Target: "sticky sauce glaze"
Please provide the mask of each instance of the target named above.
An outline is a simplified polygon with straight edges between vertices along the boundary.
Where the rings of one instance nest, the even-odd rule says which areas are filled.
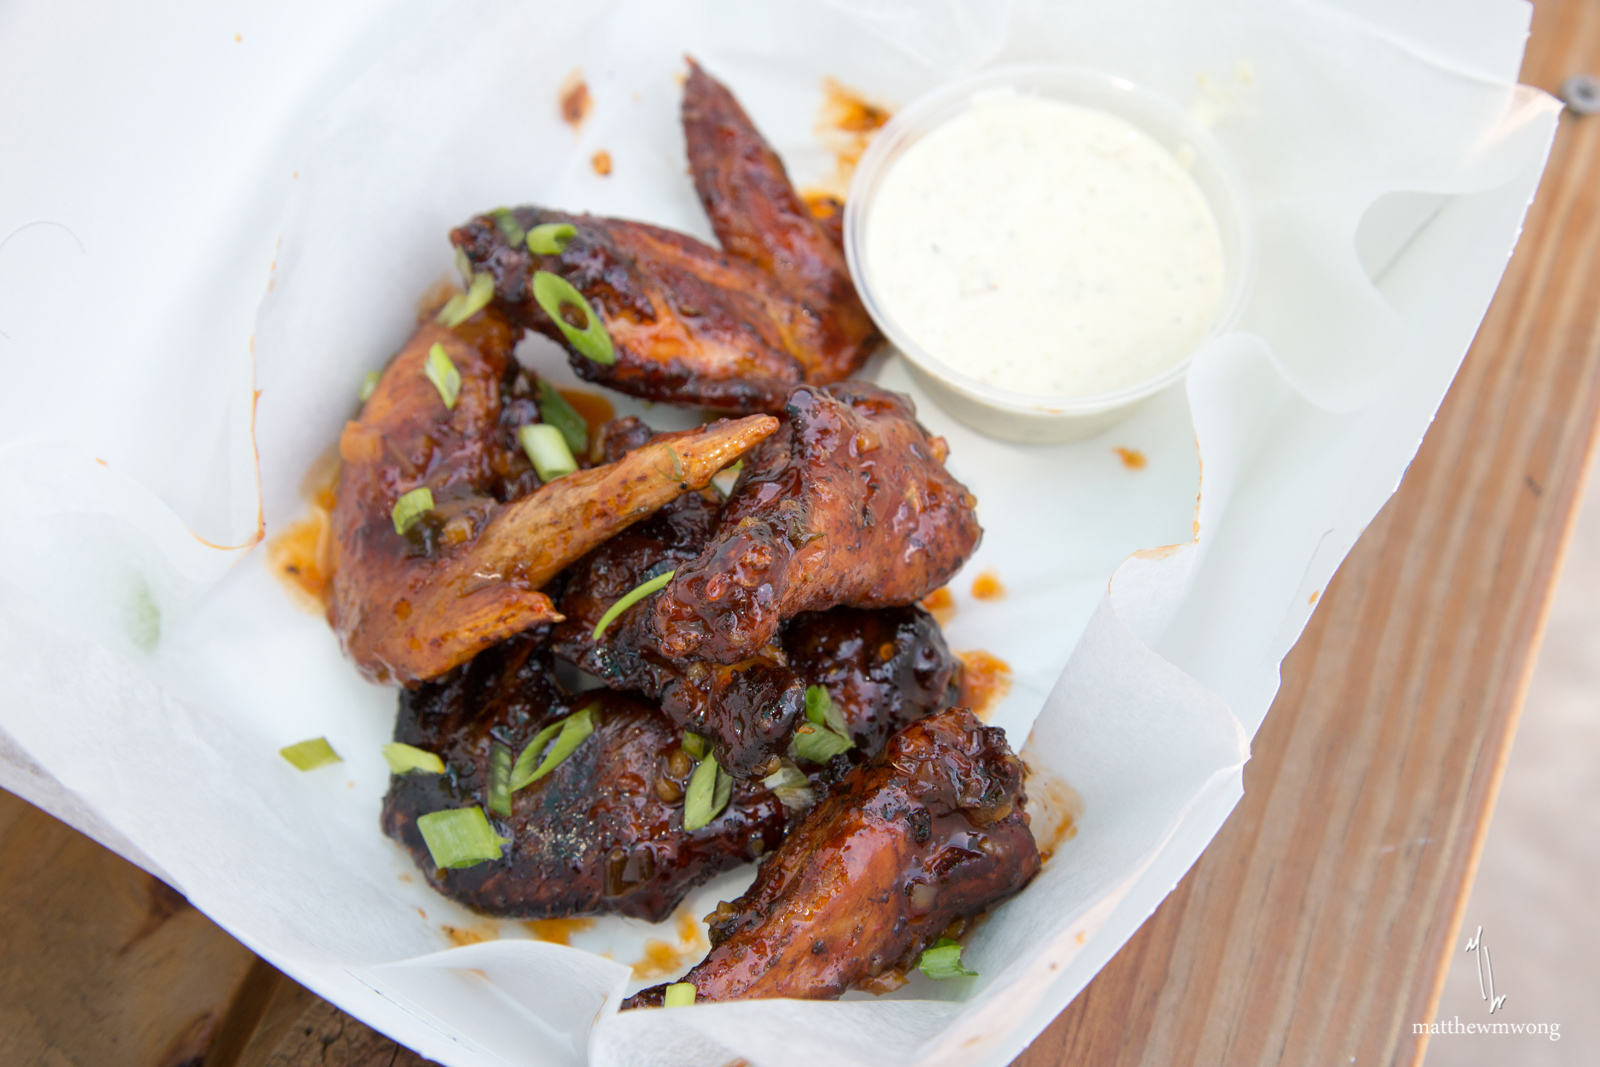
[[[871,288],[888,312],[935,359],[979,382],[1035,396],[1086,397],[1138,385],[1178,362],[1204,338],[1216,315],[1224,280],[1224,260],[1216,222],[1202,192],[1177,157],[1137,127],[1107,112],[1004,90],[982,94],[964,111],[916,141],[889,167],[875,196],[867,222],[863,256]]]

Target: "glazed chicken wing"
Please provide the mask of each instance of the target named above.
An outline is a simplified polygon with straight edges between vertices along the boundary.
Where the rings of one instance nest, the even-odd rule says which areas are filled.
[[[851,284],[842,254],[792,189],[780,163],[726,89],[695,67],[686,87],[684,118],[695,182],[726,251],[719,251],[685,235],[642,223],[524,207],[476,217],[450,235],[475,271],[492,275],[499,305],[519,324],[566,344],[562,328],[534,298],[533,276],[542,270],[559,276],[580,292],[590,310],[564,304],[560,311],[571,327],[585,329],[589,312],[597,316],[611,339],[615,362],[599,363],[568,344],[570,360],[578,375],[636,396],[727,411],[777,411],[795,384],[835,382],[856,370],[881,341]],[[534,254],[525,243],[527,231],[548,225],[569,225],[575,232],[558,253]]]
[[[515,332],[490,308],[453,331],[429,322],[422,326],[387,368],[357,420],[347,424],[340,440],[341,479],[332,519],[335,554],[329,617],[348,654],[370,679],[410,684],[440,674],[507,636],[560,619],[541,587],[563,567],[685,491],[703,487],[715,473],[776,429],[776,420],[762,416],[723,422],[639,449],[613,464],[582,470],[541,486],[516,441],[517,426],[538,418],[526,380],[510,356]],[[460,377],[459,392],[451,408],[425,370],[435,345],[442,349]],[[392,516],[399,498],[420,487],[430,490],[433,507],[402,535]]]
[[[892,969],[904,969],[955,920],[973,916],[1022,889],[1041,867],[1025,809],[1021,763],[1006,745],[1003,731],[985,727],[965,709],[951,709],[912,724],[891,738],[883,753],[842,780],[762,865],[753,886],[741,897],[709,917],[712,950],[682,981],[694,984],[701,1000],[784,997],[826,999]],[[665,987],[660,985],[630,998],[627,1007],[660,1005]]]
[[[754,654],[774,638],[783,619],[832,606],[881,607],[911,604],[945,583],[975,550],[982,534],[974,512],[975,498],[943,468],[946,445],[923,430],[907,398],[863,383],[847,382],[825,387],[799,387],[788,400],[784,428],[751,453],[733,493],[719,518],[717,535],[695,560],[676,568],[676,575],[653,602],[653,623],[664,654],[733,664]]]
[[[694,764],[681,749],[681,731],[652,707],[626,695],[602,690],[569,698],[560,690],[533,638],[518,637],[488,650],[464,669],[401,694],[395,740],[441,755],[448,768],[444,775],[417,773],[393,777],[382,815],[385,832],[405,846],[435,889],[468,906],[496,917],[541,918],[615,913],[656,921],[666,918],[691,889],[722,871],[757,858],[779,845],[787,816],[779,800],[758,783],[735,783],[728,806],[706,826],[691,832],[683,831],[683,795]],[[432,811],[484,805],[492,746],[498,740],[516,754],[544,725],[590,707],[595,730],[545,776],[513,794],[511,817],[495,820],[500,834],[512,842],[501,858],[460,869],[436,869],[415,821]]]

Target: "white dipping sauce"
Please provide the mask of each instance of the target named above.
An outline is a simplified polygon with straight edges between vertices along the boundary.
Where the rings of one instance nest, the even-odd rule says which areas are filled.
[[[982,383],[1036,396],[1085,397],[1137,385],[1177,363],[1204,338],[1215,317],[1224,281],[1223,252],[1215,220],[1203,194],[1178,158],[1137,127],[1107,112],[1000,89],[979,95],[968,109],[927,133],[891,164],[876,192],[866,221],[863,259],[872,292],[885,311],[937,361]]]

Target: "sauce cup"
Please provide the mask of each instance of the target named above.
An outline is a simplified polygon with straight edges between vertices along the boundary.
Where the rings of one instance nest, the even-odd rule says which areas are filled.
[[[1067,442],[1091,437],[1127,417],[1143,402],[1182,379],[1197,349],[1234,328],[1248,297],[1256,262],[1256,234],[1248,198],[1230,159],[1205,128],[1166,99],[1127,80],[1090,69],[1060,65],[1031,65],[997,68],[951,82],[915,100],[892,118],[863,154],[848,192],[844,222],[845,250],[849,268],[869,314],[906,360],[913,377],[942,408],[965,424],[992,437],[1028,443]],[[914,332],[889,313],[868,269],[868,222],[885,176],[903,153],[928,133],[969,108],[977,96],[1005,90],[1103,111],[1139,128],[1183,164],[1211,210],[1221,245],[1223,270],[1221,291],[1209,329],[1200,343],[1157,374],[1126,387],[1093,395],[1055,396],[1019,392],[982,382],[938,360],[917,342]]]

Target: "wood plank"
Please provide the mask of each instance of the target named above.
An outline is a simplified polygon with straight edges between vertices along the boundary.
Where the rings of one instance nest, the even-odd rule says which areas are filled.
[[[1518,250],[1479,336],[1400,491],[1369,528],[1329,588],[1303,637],[1284,664],[1282,689],[1255,743],[1243,802],[1200,861],[1140,932],[1018,1061],[1016,1065],[1420,1064],[1428,1039],[1411,1035],[1412,1023],[1432,1019],[1539,641],[1549,599],[1592,454],[1600,399],[1600,302],[1593,290],[1600,245],[1600,120],[1567,116]],[[1551,91],[1600,59],[1600,5],[1574,0],[1538,0],[1523,80]]]

